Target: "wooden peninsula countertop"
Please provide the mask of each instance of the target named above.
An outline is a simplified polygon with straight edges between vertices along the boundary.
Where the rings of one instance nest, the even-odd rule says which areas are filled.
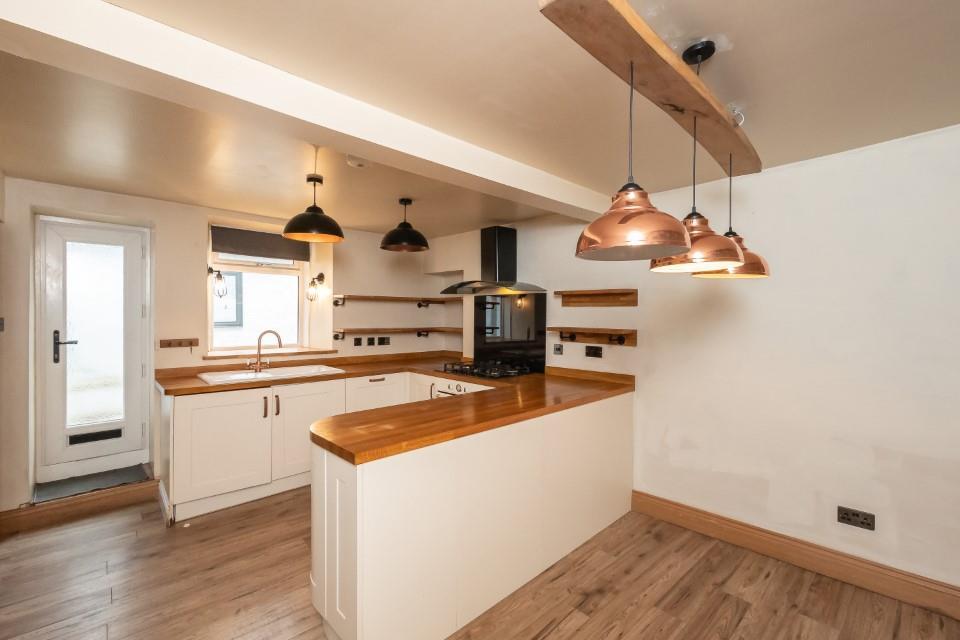
[[[329,364],[344,370],[344,374],[212,385],[206,383],[194,375],[157,378],[157,385],[165,395],[184,395],[266,387],[275,384],[292,384],[389,373],[411,372],[491,386],[490,390],[348,413],[321,419],[311,425],[311,441],[352,464],[357,465],[623,394],[634,391],[632,376],[607,375],[548,367],[548,374],[534,374],[502,379],[485,379],[441,372],[442,363],[450,358],[425,357],[421,359],[370,361],[352,364]]]

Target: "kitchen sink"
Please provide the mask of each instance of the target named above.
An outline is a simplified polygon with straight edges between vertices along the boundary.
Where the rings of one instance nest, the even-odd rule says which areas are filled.
[[[220,384],[261,380],[274,380],[294,377],[331,375],[345,373],[342,369],[335,368],[323,365],[303,365],[299,366],[280,367],[264,369],[260,372],[256,372],[251,369],[232,371],[212,372],[200,373],[198,377],[208,384]]]

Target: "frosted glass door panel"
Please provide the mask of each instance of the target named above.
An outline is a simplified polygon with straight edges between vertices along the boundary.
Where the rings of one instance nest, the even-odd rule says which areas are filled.
[[[66,333],[64,340],[77,340],[78,344],[60,347],[66,366],[66,424],[68,428],[124,419],[124,246],[67,241],[65,246],[65,287]]]

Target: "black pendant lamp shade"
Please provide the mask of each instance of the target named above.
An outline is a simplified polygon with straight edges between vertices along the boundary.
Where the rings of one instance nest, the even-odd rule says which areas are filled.
[[[398,203],[404,207],[404,220],[397,227],[385,234],[381,242],[380,248],[384,250],[402,252],[414,252],[429,250],[428,242],[423,234],[415,229],[406,219],[406,207],[414,202],[409,198],[400,198]]]
[[[292,217],[286,224],[282,232],[282,236],[289,239],[308,242],[327,243],[338,243],[344,240],[344,234],[339,224],[316,204],[316,187],[323,184],[323,177],[315,172],[306,176],[307,182],[313,184],[313,204],[307,207],[303,212]],[[315,171],[318,148],[315,147]]]

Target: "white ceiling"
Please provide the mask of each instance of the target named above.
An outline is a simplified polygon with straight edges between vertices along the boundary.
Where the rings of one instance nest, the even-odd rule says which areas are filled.
[[[313,146],[232,116],[210,114],[0,52],[0,75],[3,79],[0,108],[0,165],[7,175],[232,210],[285,219],[303,210],[310,203],[311,191],[304,173],[313,170]],[[325,185],[318,190],[318,203],[347,228],[382,232],[396,225],[403,215],[397,199],[406,195],[416,201],[407,209],[410,222],[431,237],[539,216],[549,212],[374,163],[362,169],[348,167],[345,156],[332,149],[320,148],[318,170],[325,178]]]
[[[441,2],[319,0],[113,0],[115,4],[328,87],[601,192],[611,192],[624,181],[625,88],[622,83],[539,14],[537,0],[449,0]],[[960,65],[951,63],[960,10],[957,0],[807,0],[800,2],[761,0],[633,0],[632,5],[677,49],[704,36],[714,36],[722,50],[702,71],[721,100],[742,106],[747,116],[746,129],[768,168],[960,122]],[[687,137],[666,115],[643,103],[638,115],[638,179],[650,190],[673,188],[688,183],[690,146]],[[720,176],[718,168],[707,161],[703,178]]]

